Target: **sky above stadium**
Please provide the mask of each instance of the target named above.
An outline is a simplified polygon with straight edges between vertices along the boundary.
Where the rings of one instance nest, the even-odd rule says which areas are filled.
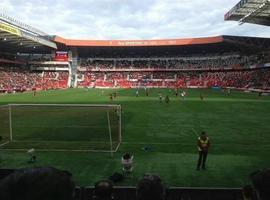
[[[58,35],[66,38],[87,39],[156,39],[179,38],[200,37],[222,35],[237,35],[248,36],[269,37],[270,33],[270,28],[264,26],[247,24],[239,26],[237,22],[224,22],[224,14],[232,8],[232,7],[241,0],[27,0],[23,1],[19,0],[0,0],[0,12],[12,17],[52,35]]]

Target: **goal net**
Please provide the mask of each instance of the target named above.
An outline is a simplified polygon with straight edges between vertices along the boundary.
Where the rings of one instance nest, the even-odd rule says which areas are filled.
[[[10,104],[5,106],[0,107],[0,137],[2,134],[2,140],[1,142],[2,148],[11,149],[20,149],[25,150],[33,148],[45,150],[68,151],[88,151],[111,152],[116,152],[121,142],[121,105],[106,105],[62,104]]]

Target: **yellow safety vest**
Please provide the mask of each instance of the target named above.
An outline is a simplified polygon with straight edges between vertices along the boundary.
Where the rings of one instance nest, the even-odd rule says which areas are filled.
[[[207,138],[206,136],[206,140],[202,140],[200,136],[198,139],[199,140],[201,144],[208,144],[209,140],[208,136]]]
[[[206,136],[206,140],[202,140],[200,136],[198,139],[202,147],[206,147],[207,146],[209,142],[209,138],[207,137]],[[203,150],[199,147],[201,146],[198,146],[198,150],[201,151]]]

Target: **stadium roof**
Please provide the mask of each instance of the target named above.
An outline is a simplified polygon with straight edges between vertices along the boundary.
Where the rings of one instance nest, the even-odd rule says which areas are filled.
[[[65,39],[55,35],[54,40],[55,42],[68,47],[151,47],[174,46],[182,46],[203,45],[214,44],[227,42],[228,43],[234,43],[241,44],[247,46],[255,46],[261,48],[270,48],[270,38],[249,37],[239,36],[230,36],[224,35],[222,36],[209,37],[199,38],[195,38],[175,39],[171,39],[149,40],[87,40]]]
[[[229,12],[225,14],[225,20],[230,20],[239,21],[240,24],[246,23],[250,23],[263,25],[270,26],[270,0],[241,0],[238,4],[233,7]]]
[[[233,36],[221,36],[201,38],[195,38],[159,40],[83,40],[65,39],[58,36],[55,36],[54,40],[57,44],[59,48],[60,44],[62,47],[67,48],[65,50],[73,49],[77,50],[80,56],[112,56],[112,57],[124,55],[129,56],[148,56],[155,55],[153,56],[175,55],[182,54],[212,53],[237,52],[248,52],[252,53],[260,51],[268,50],[270,46],[270,39],[268,38],[247,37]]]
[[[117,56],[118,54],[133,55],[138,54],[144,56],[148,54],[160,55],[186,53],[220,52],[237,51],[255,52],[256,51],[268,50],[270,46],[270,39],[268,38],[247,37],[235,36],[221,36],[198,38],[172,39],[140,40],[89,40],[67,39],[57,36],[51,36],[41,31],[4,15],[0,14],[0,51],[11,53],[17,52],[24,53],[51,53],[51,50],[55,49],[67,51],[75,49],[81,55],[100,55],[104,54]],[[244,2],[256,1],[254,0],[245,0]]]
[[[54,39],[55,42],[57,42],[67,45],[65,46],[86,47],[123,47],[134,46],[132,47],[139,46],[179,46],[197,44],[201,44],[218,43],[223,41],[223,40],[222,36],[215,37],[199,38],[177,39],[171,39],[149,40],[86,40],[66,39],[62,38],[58,36],[57,35]]]
[[[48,48],[55,49],[57,48],[56,44],[48,38],[48,34],[47,34],[32,27],[22,23],[9,17],[2,14],[0,14],[0,47],[2,51],[10,51],[14,50],[18,51],[31,52],[40,51],[48,49]]]

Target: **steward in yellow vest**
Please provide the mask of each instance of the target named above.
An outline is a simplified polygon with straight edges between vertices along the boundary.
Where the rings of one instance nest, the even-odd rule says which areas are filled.
[[[205,132],[202,132],[200,137],[198,137],[197,145],[198,153],[199,151],[199,156],[197,164],[197,170],[204,169],[206,168],[206,162],[208,153],[210,146],[210,140],[208,136],[207,136]]]

